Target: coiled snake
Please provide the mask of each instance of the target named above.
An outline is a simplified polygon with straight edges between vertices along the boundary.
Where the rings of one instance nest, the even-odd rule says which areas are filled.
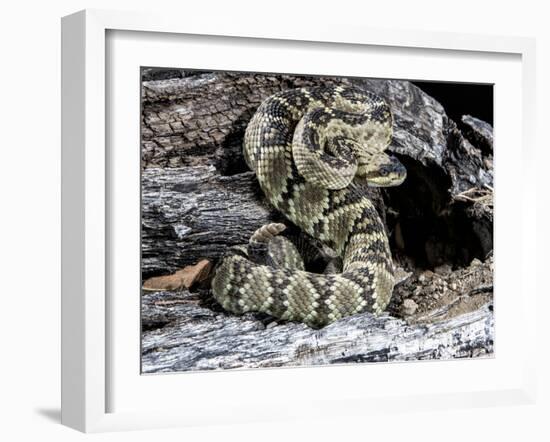
[[[244,153],[247,164],[255,172],[261,188],[272,205],[304,232],[332,249],[342,258],[343,266],[341,273],[318,274],[305,271],[303,262],[295,246],[283,236],[277,236],[285,227],[279,224],[266,225],[253,235],[247,248],[235,249],[223,258],[216,271],[212,284],[213,296],[226,310],[239,314],[250,311],[263,312],[281,319],[299,321],[313,327],[324,326],[343,317],[367,311],[377,314],[383,311],[389,302],[394,285],[393,264],[385,228],[375,208],[365,193],[365,186],[391,186],[401,184],[407,174],[399,161],[384,152],[392,138],[392,117],[388,104],[373,93],[349,87],[318,88],[287,90],[271,96],[261,104],[247,127],[244,142]]]

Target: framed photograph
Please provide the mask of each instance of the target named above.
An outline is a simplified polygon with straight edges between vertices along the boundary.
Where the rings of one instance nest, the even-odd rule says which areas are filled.
[[[518,185],[518,163],[526,175],[535,155],[532,137],[534,106],[534,43],[531,39],[345,28],[327,30],[234,26],[196,21],[182,25],[169,17],[102,11],[85,11],[63,18],[62,303],[62,422],[85,432],[299,418],[363,414],[386,411],[531,403],[534,396],[534,362],[527,359],[536,326],[525,313],[537,294],[528,256],[535,256],[535,194]]]

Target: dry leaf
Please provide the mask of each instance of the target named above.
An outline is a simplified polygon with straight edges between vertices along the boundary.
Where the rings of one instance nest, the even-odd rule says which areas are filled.
[[[191,266],[187,266],[179,270],[172,274],[158,277],[153,277],[145,281],[143,285],[143,289],[149,291],[154,291],[175,290],[183,288],[189,288],[196,283],[203,281],[209,276],[212,266],[209,260],[203,259],[196,264]]]

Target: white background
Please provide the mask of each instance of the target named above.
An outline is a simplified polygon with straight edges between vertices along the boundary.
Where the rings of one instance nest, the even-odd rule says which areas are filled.
[[[201,13],[221,15],[229,20],[236,16],[254,20],[309,20],[356,24],[371,24],[376,27],[537,36],[538,66],[539,180],[535,182],[543,199],[548,186],[542,179],[549,175],[543,165],[549,161],[548,144],[541,135],[550,119],[550,110],[544,103],[550,96],[546,79],[550,78],[550,34],[544,2],[522,0],[507,8],[504,2],[456,1],[408,1],[376,2],[358,1],[306,2],[275,0],[268,2],[216,1],[191,2],[187,1],[79,1],[35,2],[23,0],[3,7],[0,21],[2,66],[0,70],[2,90],[0,110],[2,165],[0,172],[2,239],[0,246],[3,252],[0,330],[3,344],[0,368],[1,423],[0,434],[4,440],[31,440],[35,439],[76,440],[92,437],[97,440],[144,440],[171,438],[191,440],[330,440],[362,439],[411,440],[549,440],[550,434],[547,423],[550,415],[550,385],[544,372],[550,373],[548,357],[541,359],[539,386],[540,400],[537,406],[381,415],[362,419],[261,424],[176,430],[167,430],[85,436],[59,425],[60,289],[60,196],[60,16],[88,7],[144,10],[149,8],[181,15],[183,23]],[[542,251],[548,250],[548,213],[545,207],[539,213],[539,270],[542,277],[548,259]],[[541,348],[548,350],[548,329],[540,325]],[[550,306],[541,286],[539,311],[548,311]]]

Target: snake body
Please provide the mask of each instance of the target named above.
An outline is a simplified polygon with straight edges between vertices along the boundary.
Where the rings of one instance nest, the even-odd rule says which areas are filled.
[[[250,311],[263,312],[282,319],[302,322],[313,327],[324,326],[343,317],[368,311],[377,314],[383,311],[389,302],[394,285],[393,264],[385,228],[375,208],[365,193],[365,185],[387,186],[400,184],[405,177],[404,166],[384,152],[392,138],[392,116],[387,103],[375,94],[350,87],[319,87],[285,91],[271,96],[261,104],[247,127],[244,142],[244,156],[249,167],[255,172],[261,188],[271,204],[304,232],[334,250],[344,263],[341,273],[318,274],[305,271],[297,249],[284,237],[278,234],[284,227],[263,227],[252,237],[248,248],[227,254],[218,266],[212,284],[213,295],[225,310],[239,314]],[[255,259],[252,250],[258,245],[266,247],[265,261]]]

